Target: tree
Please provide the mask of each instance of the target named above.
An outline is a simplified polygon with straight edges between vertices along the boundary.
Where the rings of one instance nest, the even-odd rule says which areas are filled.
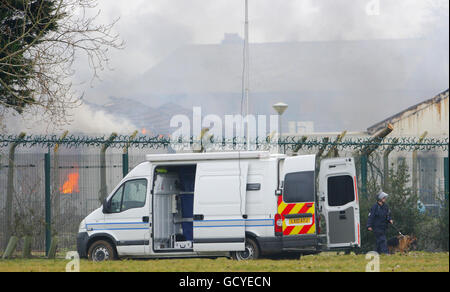
[[[411,182],[411,178],[410,171],[405,160],[401,160],[397,166],[396,172],[392,167],[389,171],[390,180],[389,185],[385,190],[390,196],[388,203],[391,208],[393,218],[398,229],[402,231],[405,234],[414,235],[418,235],[421,222],[424,220],[425,216],[419,212],[418,205],[418,197],[414,190],[409,185]],[[398,235],[395,229],[389,228],[390,232],[389,233],[391,237]]]
[[[423,242],[429,238],[431,233],[429,227],[431,218],[421,213],[418,208],[418,197],[410,186],[411,180],[410,171],[405,160],[401,160],[395,169],[393,165],[388,169],[389,184],[386,184],[383,190],[389,194],[388,203],[391,210],[393,220],[395,225],[403,234],[414,235],[419,238],[419,248],[424,249]],[[362,251],[367,251],[374,250],[375,246],[375,241],[372,232],[368,232],[366,228],[367,221],[370,208],[376,201],[376,196],[381,190],[381,186],[378,179],[374,178],[368,182],[367,191],[368,189],[368,196],[362,197],[360,202],[361,214],[361,223]],[[387,234],[388,238],[392,238],[398,235],[397,230],[390,227]]]
[[[4,111],[12,109],[20,114],[26,111],[39,114],[49,118],[54,122],[67,122],[67,109],[78,106],[82,96],[73,89],[71,78],[74,73],[72,66],[75,60],[83,54],[87,57],[93,78],[98,77],[98,72],[104,69],[108,62],[107,52],[111,48],[122,48],[123,44],[118,37],[112,30],[116,21],[107,25],[97,23],[99,13],[92,15],[92,11],[97,5],[97,0],[0,0],[0,108]]]
[[[48,23],[50,19],[56,16],[55,11],[54,2],[46,1],[33,1],[27,6],[25,2],[19,1],[11,1],[1,0],[0,19],[0,29],[1,33],[0,40],[0,86],[0,100],[4,106],[15,108],[20,113],[25,105],[33,102],[30,90],[28,90],[26,84],[30,81],[30,76],[34,73],[32,60],[25,56],[28,47],[34,43],[39,43],[40,35],[44,36],[57,28],[56,23],[49,25],[42,25],[46,22]],[[36,19],[43,19],[42,23]]]

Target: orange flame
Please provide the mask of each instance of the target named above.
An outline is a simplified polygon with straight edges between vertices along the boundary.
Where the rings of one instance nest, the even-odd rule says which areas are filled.
[[[68,194],[79,193],[79,173],[77,172],[73,173],[72,173],[67,176],[67,179],[63,185],[60,189],[60,192],[63,194]]]
[[[143,128],[142,130],[142,134],[145,135],[147,134],[147,129]]]

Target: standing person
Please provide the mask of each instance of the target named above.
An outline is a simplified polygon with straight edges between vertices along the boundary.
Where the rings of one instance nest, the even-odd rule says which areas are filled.
[[[376,239],[376,246],[378,254],[388,254],[387,240],[386,235],[387,228],[389,223],[393,225],[393,221],[391,217],[391,213],[389,208],[386,202],[389,194],[382,192],[378,194],[376,204],[371,208],[367,224],[368,231],[374,232]]]

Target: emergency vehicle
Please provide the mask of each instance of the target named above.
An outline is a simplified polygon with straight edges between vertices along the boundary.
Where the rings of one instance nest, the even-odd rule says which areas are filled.
[[[145,161],[133,169],[117,186],[105,200],[103,206],[90,214],[80,223],[77,244],[79,256],[99,261],[121,258],[214,257],[227,256],[239,260],[256,259],[264,255],[290,252],[294,254],[312,253],[333,249],[348,249],[360,247],[360,219],[356,172],[354,158],[341,158],[321,160],[320,170],[316,169],[316,155],[290,156],[265,152],[222,152],[215,153],[147,155]],[[320,217],[324,217],[326,231],[320,232]]]

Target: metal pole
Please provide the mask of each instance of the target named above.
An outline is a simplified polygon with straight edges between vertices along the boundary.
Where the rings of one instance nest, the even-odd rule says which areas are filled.
[[[129,157],[128,152],[122,154],[122,165],[123,177],[124,177],[128,174],[129,170]]]
[[[282,123],[281,115],[279,112],[278,116],[279,132],[278,139],[279,143],[278,141],[279,146],[278,149],[278,153],[281,153],[281,148],[282,132],[282,127],[281,123]]]
[[[48,255],[50,249],[51,239],[51,166],[50,168],[51,163],[50,150],[49,148],[49,152],[45,154],[45,161],[44,165],[45,177],[45,227],[46,225],[45,234],[46,255]]]
[[[362,194],[365,196],[367,196],[367,170],[368,172],[367,164],[368,156],[366,155],[362,155],[361,158],[361,181],[362,187],[361,185]]]
[[[245,0],[245,58],[244,62],[245,70],[244,76],[245,80],[245,85],[246,107],[246,116],[248,117],[250,113],[249,112],[249,75],[250,77],[249,70],[249,29],[248,8],[248,0]],[[247,150],[250,150],[250,135],[249,118],[247,121]]]

